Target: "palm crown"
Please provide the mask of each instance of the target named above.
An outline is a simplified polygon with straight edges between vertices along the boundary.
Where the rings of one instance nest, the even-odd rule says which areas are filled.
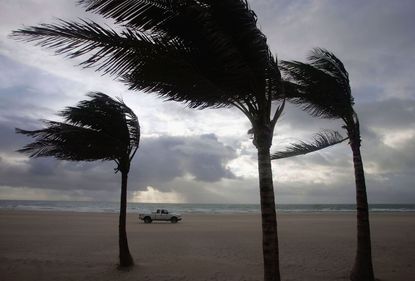
[[[333,54],[325,49],[315,48],[308,58],[309,63],[304,63],[297,61],[282,61],[281,66],[282,70],[292,84],[291,89],[295,89],[295,91],[287,91],[287,95],[293,103],[299,104],[302,108],[313,116],[332,119],[348,119],[354,112],[352,107],[354,103],[349,82],[349,76],[342,62]]]
[[[68,107],[58,114],[64,118],[64,122],[44,121],[47,127],[43,129],[31,131],[16,129],[17,133],[24,134],[36,138],[36,141],[27,145],[18,151],[28,153],[32,157],[43,157],[52,156],[61,160],[85,161],[106,160],[114,160],[119,164],[122,159],[126,157],[132,158],[139,145],[140,133],[140,127],[136,116],[132,110],[124,104],[121,100],[117,101],[102,93],[92,93],[88,95],[93,99],[82,101],[75,107]]]

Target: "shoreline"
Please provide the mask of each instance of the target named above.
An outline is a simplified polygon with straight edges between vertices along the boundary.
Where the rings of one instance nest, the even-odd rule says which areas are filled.
[[[262,279],[261,225],[259,214],[185,214],[183,221],[176,224],[162,222],[147,224],[138,221],[138,217],[130,212],[127,217],[127,230],[130,248],[136,264],[132,270],[127,272],[116,270],[118,251],[118,213],[83,213],[79,212],[0,210],[0,278],[5,281],[54,280],[97,280],[108,281],[112,280],[183,281],[222,280],[237,281],[242,280],[253,281]],[[341,213],[292,213],[278,214],[281,269],[283,281],[346,281],[353,262],[356,240],[354,213]],[[376,213],[371,215],[373,259],[376,276],[380,281],[393,281],[408,280],[415,275],[415,235],[415,213]]]
[[[114,214],[119,214],[119,211],[87,211],[65,210],[54,210],[32,209],[10,209],[4,208],[0,209],[0,213],[29,213],[34,212],[40,214],[58,213],[67,214]],[[276,210],[277,215],[294,215],[331,215],[329,214],[338,215],[355,215],[356,211],[314,211],[280,211]],[[213,212],[209,213],[205,212],[184,212],[180,215],[189,216],[235,216],[233,215],[240,216],[258,216],[261,214],[258,212]],[[406,215],[411,216],[412,214],[415,218],[415,211],[369,211],[370,216],[383,215]],[[127,215],[137,215],[141,212],[135,211],[127,210]]]

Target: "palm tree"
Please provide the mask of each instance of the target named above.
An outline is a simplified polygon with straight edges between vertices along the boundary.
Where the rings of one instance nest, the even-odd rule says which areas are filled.
[[[343,64],[334,54],[324,49],[316,48],[312,52],[308,59],[309,63],[304,63],[296,61],[285,61],[281,63],[282,68],[288,79],[291,84],[290,91],[287,90],[287,94],[292,102],[299,104],[302,108],[313,116],[323,118],[342,120],[348,136],[350,145],[353,155],[356,191],[357,225],[357,250],[353,268],[350,277],[351,281],[374,281],[374,275],[371,252],[371,243],[368,205],[363,164],[360,150],[361,140],[358,117],[353,108],[354,102],[351,92],[348,73]],[[305,146],[300,145],[301,148],[308,150]]]
[[[274,128],[284,106],[271,107],[272,102],[283,94],[283,88],[276,58],[271,53],[264,34],[259,30],[255,13],[250,9],[246,0],[82,0],[78,2],[88,10],[114,20],[118,27],[117,31],[90,21],[71,22],[62,20],[56,24],[43,24],[14,31],[11,36],[24,41],[34,41],[40,46],[53,49],[59,54],[64,54],[71,58],[84,56],[82,67],[95,67],[99,71],[119,77],[132,90],[154,93],[166,100],[180,102],[196,109],[226,107],[235,107],[244,113],[251,122],[254,134],[253,142],[258,152],[259,186],[262,218],[264,277],[266,281],[280,281],[276,212],[270,156]]]
[[[65,122],[45,121],[46,128],[32,131],[16,129],[16,133],[27,135],[37,140],[17,151],[24,153],[29,153],[31,157],[53,157],[60,160],[81,161],[113,160],[117,165],[116,170],[122,173],[119,225],[119,267],[128,267],[134,264],[129,250],[126,231],[127,184],[131,161],[138,149],[140,137],[140,127],[136,116],[133,111],[120,100],[115,100],[102,93],[90,93],[91,100],[84,100],[74,107],[69,107],[59,113]]]

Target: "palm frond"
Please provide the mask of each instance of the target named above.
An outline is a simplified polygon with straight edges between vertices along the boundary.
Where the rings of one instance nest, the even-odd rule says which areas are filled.
[[[308,143],[301,141],[298,143],[291,144],[286,150],[276,152],[271,155],[271,160],[281,159],[284,158],[293,157],[306,154],[317,151],[335,145],[344,141],[349,138],[343,136],[335,131],[326,131],[319,133],[314,136],[313,142]]]
[[[127,29],[119,33],[108,27],[104,27],[94,22],[81,20],[80,22],[72,22],[60,20],[58,24],[43,24],[13,31],[11,37],[28,42],[36,42],[36,45],[55,50],[55,54],[63,54],[70,58],[76,58],[82,56],[88,55],[87,59],[82,62],[80,66],[89,67],[96,67],[98,71],[102,71],[113,75],[120,76],[130,72],[140,65],[141,61],[148,56],[156,56],[159,52],[163,52],[167,48],[176,48],[174,41],[166,42],[156,36],[152,36],[139,32]]]
[[[238,78],[232,79],[231,75],[224,76],[218,75],[224,72],[220,69],[215,70],[207,68],[196,68],[185,60],[180,61],[180,58],[175,59],[171,57],[165,59],[160,56],[152,59],[154,63],[147,63],[140,68],[128,75],[124,76],[123,81],[128,85],[131,90],[135,90],[152,93],[156,93],[161,97],[166,100],[182,102],[193,108],[201,108],[210,107],[229,106],[233,99],[239,100],[244,97],[249,96],[251,92],[247,81],[240,83]],[[162,68],[158,67],[163,64]]]
[[[156,31],[162,29],[162,26],[166,24],[176,14],[179,7],[185,3],[184,1],[158,0],[81,0],[77,2],[86,8],[86,11],[89,11],[103,15],[105,17],[114,19],[117,24],[121,24],[145,30],[152,30]]]
[[[25,146],[17,152],[27,153],[32,157],[47,157],[51,156],[61,160],[82,161],[113,160],[118,158],[117,150],[123,149],[116,142],[108,138],[103,138],[99,132],[91,129],[58,122],[46,121],[47,128],[34,131],[29,131],[16,129],[16,133],[34,137],[36,141]]]
[[[257,18],[255,14],[249,7],[247,1],[241,0],[224,0],[220,1],[208,0],[199,1],[189,0],[79,0],[80,4],[86,7],[87,11],[91,11],[113,19],[118,23],[132,28],[136,30],[146,31],[157,34],[162,34],[171,38],[179,38],[188,45],[197,46],[200,50],[204,47],[211,51],[215,51],[216,56],[235,56],[237,50],[246,59],[250,60],[252,64],[262,63],[261,72],[267,63],[268,49],[265,36],[257,27]]]
[[[117,101],[102,93],[89,93],[90,100],[81,101],[76,107],[69,107],[59,113],[64,117],[65,122],[44,121],[46,128],[32,131],[16,129],[16,133],[23,134],[35,138],[35,142],[29,144],[17,151],[24,153],[28,153],[31,157],[44,157],[51,156],[61,160],[84,161],[107,160],[118,160],[122,158],[131,156],[139,146],[140,133],[140,129],[137,118],[133,111],[121,101]]]
[[[267,44],[266,36],[261,32],[257,25],[257,16],[250,8],[247,1],[233,0],[229,0],[217,1],[211,0],[207,2],[211,5],[212,17],[212,22],[215,22],[222,33],[224,37],[228,37],[233,46],[237,49],[243,58],[254,72],[258,72],[263,75],[270,62],[271,53]]]

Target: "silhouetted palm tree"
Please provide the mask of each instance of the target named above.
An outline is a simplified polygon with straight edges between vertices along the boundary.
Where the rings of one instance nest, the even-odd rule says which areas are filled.
[[[324,49],[316,48],[312,52],[308,59],[310,63],[304,63],[296,61],[285,61],[281,63],[282,68],[291,84],[289,95],[292,102],[299,104],[302,108],[313,116],[322,118],[335,119],[341,119],[347,132],[353,156],[356,190],[357,224],[357,250],[354,264],[350,278],[354,281],[374,281],[374,276],[371,252],[371,241],[370,234],[369,213],[363,165],[360,149],[361,141],[358,116],[353,108],[354,102],[351,92],[348,73],[343,64],[334,54]]]
[[[126,229],[127,185],[128,173],[130,169],[130,164],[139,146],[140,134],[139,122],[133,111],[120,100],[115,100],[102,93],[92,93],[88,95],[93,99],[81,101],[76,107],[69,107],[58,114],[64,118],[64,122],[44,121],[47,127],[43,129],[30,131],[16,128],[17,133],[33,137],[36,141],[25,146],[18,151],[24,153],[29,153],[31,157],[53,157],[60,160],[81,161],[112,160],[117,164],[116,171],[120,171],[122,179],[119,224],[119,262],[121,267],[127,267],[133,265],[133,260],[129,252]]]
[[[35,27],[29,27],[13,32],[12,36],[25,41],[35,41],[40,46],[55,49],[57,53],[73,58],[88,54],[89,56],[80,64],[85,67],[95,66],[99,70],[119,77],[133,90],[155,93],[166,100],[182,102],[193,108],[222,107],[234,106],[244,113],[252,124],[254,135],[254,144],[258,151],[259,186],[262,217],[264,272],[264,280],[280,280],[276,213],[270,156],[274,127],[283,109],[283,104],[272,110],[271,103],[277,96],[281,97],[283,91],[276,58],[271,54],[264,35],[257,26],[257,17],[244,0],[80,0],[87,10],[100,14],[107,18],[113,19],[120,29],[114,30],[90,21],[69,22],[64,20],[57,24],[45,24]]]

